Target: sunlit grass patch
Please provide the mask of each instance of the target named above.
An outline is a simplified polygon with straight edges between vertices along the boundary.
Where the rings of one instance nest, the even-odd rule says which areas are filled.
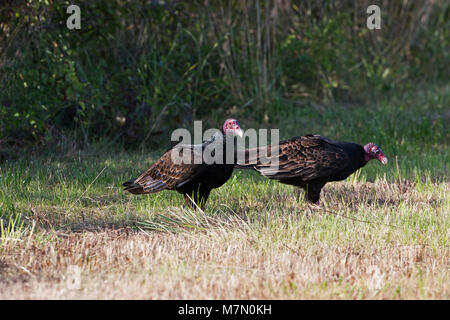
[[[391,119],[397,111],[385,107],[383,116],[363,126],[368,111],[360,109],[351,110],[351,116],[337,113],[337,119],[325,112],[319,115],[302,114],[308,119],[295,119],[296,127],[287,120],[282,132],[288,136],[320,132],[332,138],[363,143],[378,139],[390,162],[386,167],[372,162],[344,181],[329,183],[322,189],[320,207],[305,203],[303,191],[260,176],[254,172],[235,170],[230,180],[221,187],[212,191],[204,211],[187,208],[182,195],[170,190],[150,195],[133,195],[123,191],[121,184],[143,172],[162,152],[129,152],[120,149],[109,153],[87,150],[76,152],[73,157],[55,154],[33,157],[24,155],[13,161],[5,161],[0,164],[0,252],[0,298],[74,298],[249,299],[448,299],[450,295],[450,233],[450,186],[448,176],[449,151],[444,141],[449,132],[439,127],[428,129],[416,117],[426,118],[428,110],[418,105],[414,112],[406,112],[403,119]],[[81,278],[79,290],[71,288],[67,280],[73,270],[78,270]],[[414,130],[408,127],[411,119],[419,124]]]

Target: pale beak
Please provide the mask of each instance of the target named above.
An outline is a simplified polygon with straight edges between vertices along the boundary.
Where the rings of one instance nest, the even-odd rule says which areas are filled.
[[[384,155],[379,157],[379,161],[384,165],[386,165],[388,162],[388,160]]]
[[[243,132],[241,128],[237,128],[235,131],[235,134],[241,138],[243,137]]]

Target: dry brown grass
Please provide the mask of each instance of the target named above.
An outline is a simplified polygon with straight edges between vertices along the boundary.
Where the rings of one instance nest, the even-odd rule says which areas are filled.
[[[171,217],[191,217],[192,225],[201,223],[201,228],[185,228],[180,225],[171,232],[152,231],[126,227],[118,229],[104,228],[95,231],[50,231],[44,228],[27,233],[3,244],[0,262],[0,299],[417,299],[448,299],[450,295],[450,251],[448,245],[448,183],[428,184],[429,190],[420,190],[414,183],[400,184],[379,181],[375,183],[342,182],[328,185],[324,191],[324,205],[330,212],[309,207],[298,200],[290,187],[274,184],[272,193],[256,193],[244,202],[240,199],[235,213],[193,213],[174,207],[167,209],[172,212]],[[75,282],[79,271],[80,283]],[[335,217],[331,212],[343,215]],[[262,199],[272,195],[273,199]]]
[[[81,299],[229,299],[380,298],[448,298],[449,290],[448,260],[449,252],[447,248],[434,249],[423,246],[397,246],[384,248],[318,245],[313,247],[298,246],[294,249],[287,246],[279,245],[269,248],[260,247],[250,242],[248,237],[236,234],[230,235],[228,241],[216,234],[205,236],[158,234],[147,235],[142,232],[119,230],[94,233],[75,234],[56,240],[56,236],[44,246],[31,245],[1,260],[2,277],[0,298],[5,299]],[[73,272],[73,265],[81,269],[81,287],[71,289],[67,275]]]

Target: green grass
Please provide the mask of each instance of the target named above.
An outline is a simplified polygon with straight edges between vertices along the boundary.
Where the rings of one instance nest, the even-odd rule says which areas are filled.
[[[253,172],[235,171],[231,179],[222,187],[213,191],[204,212],[184,208],[181,194],[169,191],[147,196],[135,196],[122,191],[120,184],[144,171],[163,151],[139,152],[116,150],[98,152],[96,148],[37,156],[23,155],[16,160],[3,162],[0,168],[0,208],[1,222],[0,297],[37,298],[296,298],[385,298],[394,299],[417,298],[450,298],[448,265],[450,220],[448,130],[444,125],[448,120],[449,88],[439,89],[402,96],[378,106],[339,108],[317,112],[316,107],[292,108],[280,127],[282,138],[309,133],[320,133],[331,138],[362,143],[373,141],[380,145],[390,161],[387,167],[373,161],[346,181],[327,184],[322,193],[321,207],[314,208],[305,203],[301,193],[289,186],[265,179]],[[74,264],[82,271],[82,291],[66,289],[63,281],[66,270]],[[103,278],[106,290],[102,291],[93,284]],[[245,128],[252,126],[241,120]]]

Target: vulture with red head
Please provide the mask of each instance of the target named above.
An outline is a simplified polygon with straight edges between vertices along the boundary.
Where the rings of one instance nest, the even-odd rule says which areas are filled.
[[[224,124],[222,130],[213,135],[202,144],[194,145],[178,145],[164,153],[148,170],[141,174],[138,178],[129,180],[123,184],[124,190],[134,194],[149,194],[158,192],[164,190],[174,190],[184,195],[186,203],[191,206],[193,205],[189,197],[195,202],[195,204],[203,209],[205,204],[212,189],[222,186],[232,175],[235,160],[234,145],[232,140],[235,135],[242,136],[242,131],[238,121],[234,119],[227,119]],[[232,155],[231,160],[227,155],[231,149]],[[234,147],[226,148],[229,143]]]
[[[299,187],[305,190],[305,197],[309,201],[319,205],[320,191],[327,182],[343,180],[373,159],[377,159],[383,164],[387,164],[387,158],[378,146],[373,143],[369,143],[364,146],[354,143],[334,141],[318,135],[297,136],[277,144],[264,147],[238,151],[238,159],[235,168],[256,170],[262,175],[279,181],[283,183]]]

